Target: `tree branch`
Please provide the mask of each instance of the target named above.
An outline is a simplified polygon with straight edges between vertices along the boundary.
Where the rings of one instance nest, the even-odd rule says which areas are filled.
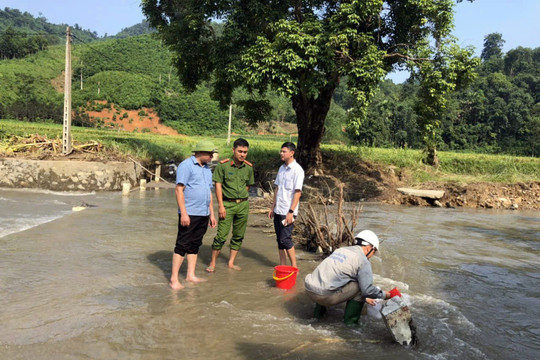
[[[300,23],[303,23],[304,19],[302,12],[302,2],[303,1],[299,0],[295,2],[294,8],[294,12],[296,20]]]
[[[391,54],[386,54],[382,57],[386,58],[393,57],[397,57],[405,59],[416,62],[429,61],[431,61],[431,59],[427,58],[417,58],[405,55],[398,53],[393,53]]]

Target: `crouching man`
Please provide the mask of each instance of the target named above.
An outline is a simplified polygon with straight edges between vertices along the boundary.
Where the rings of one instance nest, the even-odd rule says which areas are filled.
[[[363,230],[355,236],[356,245],[336,249],[329,257],[322,261],[312,273],[307,275],[305,279],[305,287],[308,295],[316,304],[314,315],[317,319],[322,317],[326,311],[325,307],[347,302],[344,317],[345,325],[357,325],[365,302],[371,305],[375,305],[375,299],[388,299],[394,296],[401,296],[397,288],[385,292],[373,285],[373,274],[369,259],[379,251],[379,240],[375,233],[369,230]]]

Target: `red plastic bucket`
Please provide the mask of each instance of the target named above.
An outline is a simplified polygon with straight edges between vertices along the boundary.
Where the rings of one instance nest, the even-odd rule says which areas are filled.
[[[292,288],[295,284],[296,278],[298,272],[298,268],[291,266],[279,265],[274,267],[274,271],[273,278],[276,282],[276,287],[278,288],[287,290]]]

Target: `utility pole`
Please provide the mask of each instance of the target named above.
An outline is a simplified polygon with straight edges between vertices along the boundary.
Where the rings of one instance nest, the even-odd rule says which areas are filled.
[[[228,147],[230,145],[231,129],[232,110],[232,104],[230,104],[229,110],[229,114],[228,129],[227,143]]]
[[[64,100],[64,107],[63,130],[63,155],[69,155],[72,151],[71,124],[71,39],[71,34],[70,27],[66,27],[66,50],[65,73]]]

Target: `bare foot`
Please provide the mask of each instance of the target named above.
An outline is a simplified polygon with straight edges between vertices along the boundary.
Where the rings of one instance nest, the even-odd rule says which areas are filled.
[[[215,265],[209,265],[206,269],[205,268],[206,272],[211,273],[215,272]]]
[[[179,290],[185,287],[178,281],[171,281],[170,280],[169,285],[173,290]]]
[[[194,276],[192,277],[187,278],[186,276],[186,280],[187,282],[191,282],[196,283],[203,282],[207,281],[207,279],[201,278]]]
[[[231,269],[239,271],[241,270],[241,267],[238,266],[233,264],[234,265],[228,265],[228,268]]]

